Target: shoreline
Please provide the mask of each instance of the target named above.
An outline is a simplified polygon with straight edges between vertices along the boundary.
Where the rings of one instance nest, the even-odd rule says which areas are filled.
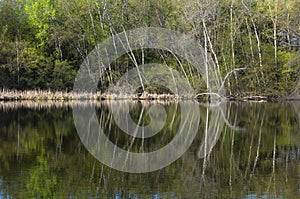
[[[0,101],[77,101],[83,100],[92,101],[115,100],[164,100],[168,101],[186,99],[191,99],[194,97],[185,97],[177,96],[173,94],[157,94],[143,93],[131,95],[120,95],[104,93],[99,92],[91,93],[78,93],[58,91],[52,92],[54,91],[31,90],[26,91],[0,91]]]
[[[116,100],[130,100],[161,101],[169,101],[188,100],[195,99],[202,102],[208,101],[207,95],[201,98],[195,98],[192,96],[185,97],[179,96],[172,94],[162,94],[142,93],[131,95],[120,95],[104,93],[99,92],[91,93],[78,93],[59,91],[30,90],[24,91],[20,91],[2,90],[0,93],[0,101],[32,101],[41,102],[46,101],[59,102],[82,101],[93,101]],[[271,94],[273,95],[256,95],[234,96],[234,95],[224,97],[229,101],[269,102],[297,101],[300,101],[300,96],[283,96],[277,95]]]

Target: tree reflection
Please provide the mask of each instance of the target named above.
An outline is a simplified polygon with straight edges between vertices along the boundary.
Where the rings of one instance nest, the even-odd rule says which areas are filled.
[[[71,107],[63,106],[59,108],[47,107],[37,109],[26,107],[10,108],[2,106],[0,118],[0,194],[4,196],[10,196],[14,198],[84,198],[88,197],[111,198],[162,198],[226,198],[273,197],[294,198],[299,195],[300,153],[299,117],[297,111],[298,104],[229,103],[225,112],[221,113],[217,107],[210,107],[200,106],[201,118],[199,132],[189,150],[179,159],[168,167],[155,172],[140,174],[132,174],[119,172],[101,164],[92,157],[82,145],[74,127]],[[165,131],[161,132],[153,137],[145,140],[140,139],[132,146],[131,150],[141,151],[141,144],[144,151],[150,151],[166,144],[175,136],[176,129],[181,119],[175,116],[179,109],[175,102],[166,105],[168,114],[167,121],[169,125],[165,127]],[[110,115],[109,108],[103,103],[99,103],[97,107],[98,117],[108,130],[107,135],[114,143],[117,139],[118,146],[126,148],[130,146],[127,135],[121,132]],[[214,148],[206,148],[209,153],[199,160],[199,151],[205,150],[205,140],[216,138]],[[131,104],[131,115],[134,120],[138,120],[142,107],[141,103]],[[219,132],[216,125],[222,120],[233,125],[225,125]],[[145,113],[143,121],[146,125],[149,119]],[[242,127],[243,130],[237,129],[231,126]],[[214,119],[207,123],[207,117]]]

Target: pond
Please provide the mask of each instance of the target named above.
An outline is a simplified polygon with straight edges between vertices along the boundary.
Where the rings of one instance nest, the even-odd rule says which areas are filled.
[[[300,198],[300,102],[272,103],[230,102],[214,106],[203,104],[196,104],[199,109],[198,127],[190,145],[183,155],[170,164],[155,171],[143,173],[132,173],[119,171],[102,163],[87,150],[82,139],[78,133],[74,122],[72,108],[90,106],[89,103],[79,102],[68,103],[8,102],[0,102],[0,198],[154,198],[294,198]],[[175,138],[182,121],[191,121],[191,118],[185,118],[180,112],[182,107],[196,106],[188,103],[135,101],[109,102],[95,102],[96,117],[105,135],[120,148],[137,153],[146,153],[160,149],[171,142]],[[129,107],[129,114],[133,121],[141,126],[147,126],[152,122],[148,112],[153,104],[163,107],[167,115],[165,121],[160,132],[148,138],[136,138],[123,132],[111,110],[121,111],[122,107]]]

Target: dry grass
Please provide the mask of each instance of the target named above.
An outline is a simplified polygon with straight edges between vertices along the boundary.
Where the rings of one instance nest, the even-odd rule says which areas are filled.
[[[129,103],[133,106],[138,104],[139,103],[143,103],[141,104],[145,107],[150,106],[153,104],[169,105],[169,104],[174,102],[175,101],[157,100],[150,100],[152,101],[145,100],[141,101],[137,100],[115,100],[93,101],[84,101],[80,100],[64,101],[42,101],[22,100],[13,100],[9,101],[0,101],[0,110],[5,111],[21,108],[29,108],[39,110],[53,108],[63,108],[67,107],[78,106],[83,107],[92,105],[96,107],[101,107],[103,106],[110,107],[113,105],[117,106],[121,106],[124,104]]]
[[[178,100],[183,98],[179,96],[171,94],[153,94],[147,93],[128,95],[118,95],[114,94],[97,92],[93,93],[83,93],[85,92],[77,93],[70,92],[54,91],[56,92],[41,90],[28,90],[24,91],[10,90],[2,90],[0,93],[0,101],[15,101],[19,100],[38,101],[61,101],[84,100],[90,100],[94,101],[109,100]]]
[[[46,101],[50,100],[57,101],[69,100],[71,96],[71,93],[65,92],[56,92],[37,90],[18,91],[14,90],[2,90],[0,93],[0,100],[23,100],[42,101]]]

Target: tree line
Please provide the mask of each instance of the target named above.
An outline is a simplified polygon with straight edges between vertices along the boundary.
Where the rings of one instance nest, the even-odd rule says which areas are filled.
[[[0,0],[0,88],[23,90],[30,89],[71,90],[73,85],[76,73],[84,59],[96,45],[111,36],[123,31],[141,27],[158,27],[170,29],[192,35],[212,58],[229,94],[239,95],[256,94],[284,94],[290,92],[297,84],[299,71],[300,29],[300,0],[270,0],[266,1],[252,0],[229,0],[221,1],[213,0],[209,1],[201,0],[153,0],[149,1],[127,0],[105,0],[101,1],[89,0]],[[154,61],[167,62],[170,67],[186,70],[190,73],[188,77],[194,87],[205,90],[200,80],[194,78],[195,74],[185,62],[180,68],[171,53],[144,49],[134,52],[138,64],[150,63]],[[115,79],[123,72],[134,66],[127,57],[123,56],[113,63],[109,71],[108,80]]]

